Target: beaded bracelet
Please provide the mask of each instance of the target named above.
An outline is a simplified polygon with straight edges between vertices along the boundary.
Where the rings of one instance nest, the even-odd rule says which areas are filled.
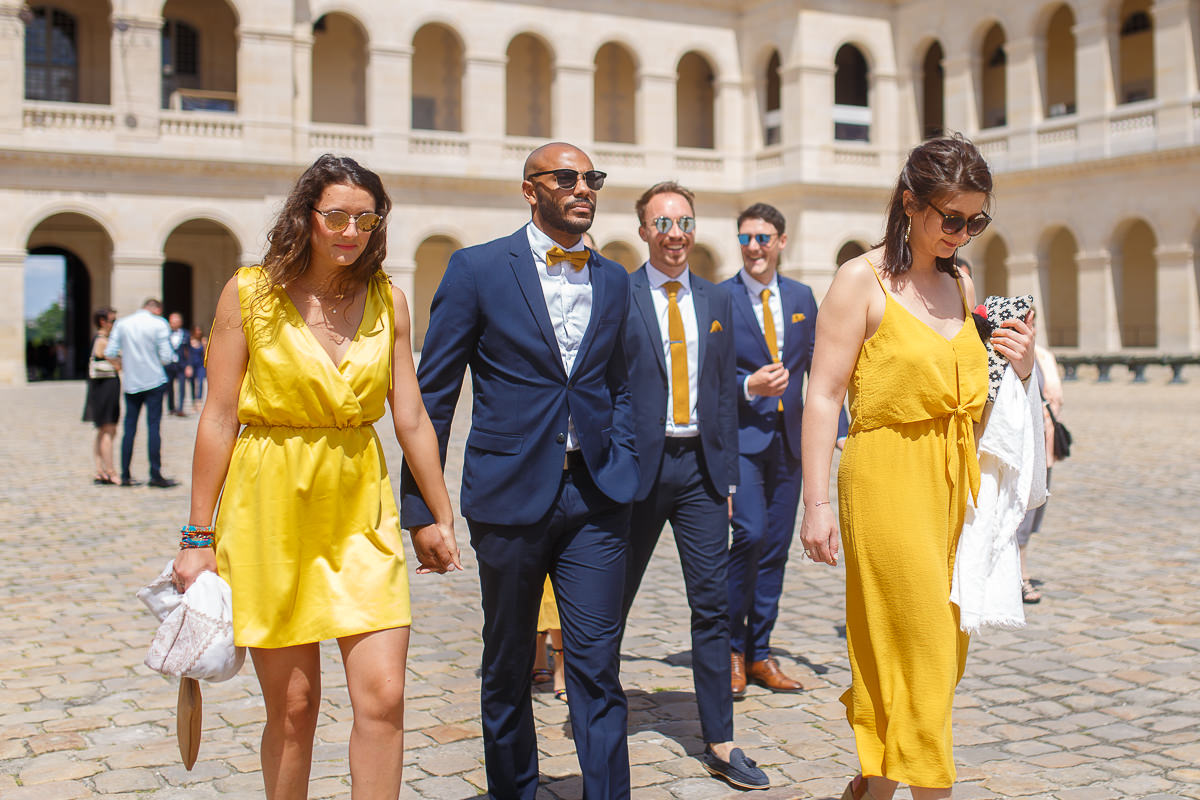
[[[209,547],[213,547],[215,527],[210,525],[206,526],[185,525],[181,529],[180,549],[189,549]]]

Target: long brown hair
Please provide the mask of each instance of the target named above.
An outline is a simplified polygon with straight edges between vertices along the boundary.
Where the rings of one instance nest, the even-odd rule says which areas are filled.
[[[990,205],[993,185],[991,172],[986,162],[975,146],[960,134],[927,140],[910,152],[892,195],[888,208],[884,239],[874,246],[884,246],[882,270],[892,276],[906,272],[912,267],[912,253],[904,237],[909,220],[904,207],[903,193],[908,190],[919,208],[924,208],[933,200],[954,192],[977,192],[985,194]],[[953,258],[936,257],[936,269],[957,277],[958,273]]]
[[[381,224],[373,230],[363,251],[352,265],[345,270],[337,289],[340,294],[345,294],[352,286],[364,284],[381,268],[386,255],[386,230],[391,201],[378,175],[351,158],[323,154],[300,176],[267,236],[269,247],[262,264],[267,278],[265,292],[295,280],[306,272],[310,264],[313,209],[327,186],[341,184],[362,188],[373,196],[375,212],[383,218]]]

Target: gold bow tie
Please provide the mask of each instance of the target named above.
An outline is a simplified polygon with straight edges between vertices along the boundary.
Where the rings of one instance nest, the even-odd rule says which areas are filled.
[[[564,251],[560,246],[554,246],[547,253],[546,261],[549,266],[553,266],[563,261],[568,261],[576,271],[580,270],[586,265],[589,258],[589,252],[586,248],[578,251]]]

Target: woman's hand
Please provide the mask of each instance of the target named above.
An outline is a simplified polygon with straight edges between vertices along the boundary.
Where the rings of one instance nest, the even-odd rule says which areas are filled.
[[[839,533],[831,504],[823,501],[820,505],[805,505],[801,526],[801,539],[805,553],[811,560],[836,566],[839,553]]]
[[[411,529],[411,537],[414,550],[419,564],[415,570],[416,574],[427,574],[431,573],[442,574],[451,571],[463,569],[452,523],[435,523]]]
[[[1021,380],[1026,380],[1033,371],[1035,360],[1034,335],[1029,327],[1024,321],[1015,319],[1002,322],[992,333],[991,342],[994,350],[1008,360]]]
[[[180,593],[185,592],[194,582],[201,572],[207,571],[218,572],[213,547],[198,547],[180,550],[174,561],[172,582]]]

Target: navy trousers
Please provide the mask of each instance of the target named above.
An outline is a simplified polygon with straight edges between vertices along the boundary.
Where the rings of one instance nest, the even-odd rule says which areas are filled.
[[[692,669],[702,732],[707,744],[733,740],[729,629],[726,582],[727,549],[729,525],[727,500],[710,489],[703,476],[699,438],[667,438],[657,480],[647,499],[634,503],[630,526],[630,544],[626,574],[623,616],[627,617],[665,522],[670,521],[678,550],[691,614]]]
[[[626,699],[619,680],[619,651],[622,595],[630,506],[614,503],[597,488],[583,465],[565,470],[556,500],[547,515],[534,526],[500,526],[468,520],[472,544],[477,556],[484,614],[481,703],[488,796],[497,800],[534,800],[538,786],[537,749],[529,679],[534,663],[538,609],[547,573],[553,583],[562,624],[569,712],[586,798],[629,798],[630,792]]]
[[[739,483],[733,502],[732,541],[728,557],[728,594],[731,623],[731,649],[742,653],[748,662],[767,660],[770,655],[770,637],[777,618],[785,568],[793,536],[802,483],[801,463],[789,456],[781,432],[773,438],[771,444],[761,453],[739,456]]]
[[[168,383],[143,392],[133,393],[125,393],[125,412],[121,456],[121,473],[123,481],[131,479],[131,463],[138,421],[142,407],[146,409],[148,440],[148,455],[151,479],[161,479],[161,444],[160,427],[164,394],[170,390],[172,384]]]

